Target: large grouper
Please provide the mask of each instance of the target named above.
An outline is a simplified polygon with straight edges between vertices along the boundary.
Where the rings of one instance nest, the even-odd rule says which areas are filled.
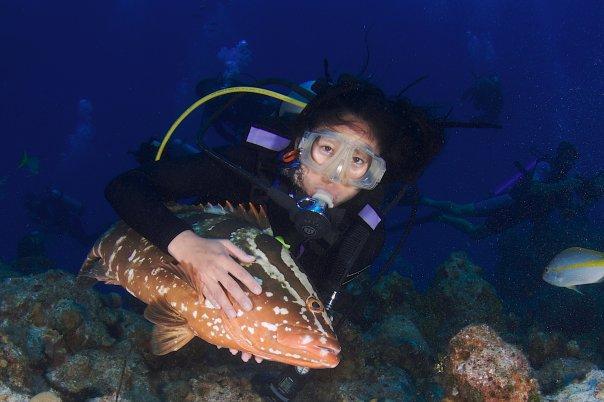
[[[176,261],[173,257],[157,248],[122,221],[117,222],[98,239],[89,253],[79,273],[79,277],[89,277],[125,288],[129,293],[147,304],[144,316],[155,325],[151,337],[151,349],[154,354],[163,355],[180,349],[196,336],[216,346],[240,350],[265,359],[308,368],[332,368],[338,365],[340,346],[332,326],[331,320],[307,277],[299,268],[285,246],[274,237],[264,210],[254,206],[234,208],[229,202],[224,205],[178,205],[170,207],[178,216],[191,224],[195,233],[205,238],[228,239],[256,259],[253,263],[243,265],[255,278],[264,290],[260,295],[246,292],[253,304],[253,309],[247,313],[239,309],[235,318],[229,318],[223,310],[213,305],[198,290],[191,266]],[[236,302],[229,296],[234,307]]]

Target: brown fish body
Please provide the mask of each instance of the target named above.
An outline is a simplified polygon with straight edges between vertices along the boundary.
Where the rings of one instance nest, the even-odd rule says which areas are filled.
[[[237,318],[230,319],[221,309],[212,306],[194,287],[189,266],[177,264],[172,257],[158,249],[123,222],[114,225],[96,242],[81,270],[79,275],[90,276],[122,287],[148,305],[144,316],[155,324],[152,341],[154,354],[163,354],[180,349],[195,336],[217,346],[238,349],[266,359],[309,368],[330,368],[338,365],[340,348],[329,318],[306,276],[298,267],[287,250],[269,234],[270,228],[264,230],[250,223],[250,210],[225,210],[221,207],[201,207],[183,206],[176,209],[178,215],[191,223],[196,233],[202,237],[228,239],[248,253],[256,257],[256,261],[245,267],[263,287],[263,294],[257,295],[246,292],[255,307],[249,312],[237,311]]]

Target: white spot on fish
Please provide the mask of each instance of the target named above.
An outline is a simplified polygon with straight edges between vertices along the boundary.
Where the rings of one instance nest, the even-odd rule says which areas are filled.
[[[247,329],[250,334],[254,334],[254,328],[250,327],[247,328]]]
[[[172,302],[170,303],[172,307],[176,307],[177,303],[176,302]]]
[[[197,312],[195,309],[192,314],[195,319],[197,318]]]
[[[326,344],[327,343],[327,339],[324,337],[320,337],[320,341],[322,344]]]
[[[272,297],[273,295],[273,293],[271,292],[266,292],[266,296],[268,297]]]
[[[277,355],[281,355],[282,353],[281,351],[270,348],[269,347],[269,352],[270,352]]]
[[[242,310],[237,310],[237,312],[236,316],[239,317],[243,316],[243,314],[244,314]]]
[[[305,335],[301,341],[302,346],[303,345],[306,345],[312,342],[313,338],[309,335]]]
[[[148,280],[148,275],[145,275],[144,280],[145,284]]]
[[[187,306],[183,303],[181,303],[181,311],[188,311],[188,310]]]
[[[257,306],[256,309],[257,311],[261,311],[262,309],[262,307],[261,306]]]
[[[209,318],[207,315],[208,314],[202,313],[204,314],[200,317],[205,320]]]
[[[284,315],[288,314],[288,310],[286,308],[274,307],[273,311],[274,311],[276,315],[282,314]]]
[[[127,275],[127,281],[130,282],[134,279],[134,270],[131,268],[126,271]]]
[[[215,306],[207,299],[205,299],[204,302],[205,307],[212,309],[216,309],[219,308]]]
[[[261,325],[262,326],[266,328],[270,331],[276,331],[277,329],[277,325],[266,322],[262,322]]]
[[[213,328],[212,329],[215,331],[219,331],[219,327],[215,325],[211,327]]]
[[[168,293],[169,289],[170,288],[165,287],[162,285],[160,285],[158,289],[158,293],[161,295],[164,295]]]
[[[135,250],[137,249],[133,250],[131,254],[128,258],[128,261],[131,262],[132,262],[132,260],[136,254],[137,250]]]

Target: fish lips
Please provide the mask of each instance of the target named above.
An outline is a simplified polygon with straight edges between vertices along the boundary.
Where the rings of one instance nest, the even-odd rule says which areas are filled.
[[[325,368],[334,368],[339,364],[341,347],[335,335],[331,334],[324,335],[316,332],[311,331],[304,327],[287,326],[279,326],[277,330],[277,342],[281,345],[291,350],[291,353],[295,353],[314,361],[313,363]]]

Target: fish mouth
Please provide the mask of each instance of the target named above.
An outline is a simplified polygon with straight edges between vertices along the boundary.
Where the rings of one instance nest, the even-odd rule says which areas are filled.
[[[335,335],[331,334],[322,334],[310,331],[306,328],[293,328],[287,331],[280,327],[277,332],[277,342],[289,351],[289,355],[297,357],[296,361],[288,363],[292,364],[314,368],[334,368],[339,364],[340,358],[341,347]]]

